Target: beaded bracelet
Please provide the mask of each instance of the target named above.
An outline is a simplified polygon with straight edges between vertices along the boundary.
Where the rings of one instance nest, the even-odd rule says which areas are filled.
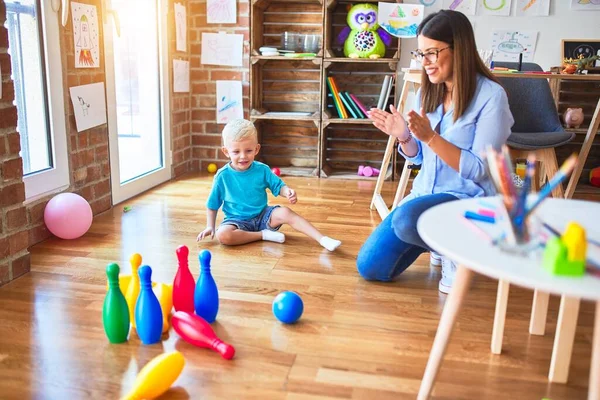
[[[411,141],[412,139],[412,134],[410,131],[408,137],[404,140],[399,140],[399,144],[401,145],[405,145]]]

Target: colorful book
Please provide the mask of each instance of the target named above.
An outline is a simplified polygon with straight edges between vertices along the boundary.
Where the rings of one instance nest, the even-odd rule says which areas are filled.
[[[354,111],[358,118],[362,119],[366,118],[365,117],[360,109],[354,102],[350,96],[351,95],[347,92],[342,92],[347,101],[350,105],[351,109]]]
[[[358,119],[359,117],[351,106],[344,94],[343,92],[339,92],[339,95],[342,101],[346,108],[352,116],[354,119]]]
[[[333,93],[334,97],[337,101],[342,113],[343,118],[346,119],[348,118],[348,114],[339,96],[339,89],[333,77],[328,77],[328,81],[329,79],[333,88]]]
[[[327,84],[332,96],[334,105],[338,114],[339,119],[340,118],[343,118],[343,114],[341,110],[340,104],[336,98],[335,91],[331,82],[329,78],[327,80]]]
[[[366,117],[368,118],[368,111],[364,105],[355,95],[351,94],[350,93],[350,97],[359,108],[365,116]]]

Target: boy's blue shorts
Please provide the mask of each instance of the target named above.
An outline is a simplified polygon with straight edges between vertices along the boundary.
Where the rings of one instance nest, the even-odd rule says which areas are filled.
[[[272,231],[276,231],[280,229],[281,225],[276,227],[272,227],[268,224],[272,213],[274,209],[281,206],[277,205],[275,206],[268,206],[257,216],[251,219],[245,220],[233,218],[227,219],[222,222],[220,226],[228,225],[232,225],[237,227],[238,229],[246,231],[255,232],[261,231],[267,229]]]

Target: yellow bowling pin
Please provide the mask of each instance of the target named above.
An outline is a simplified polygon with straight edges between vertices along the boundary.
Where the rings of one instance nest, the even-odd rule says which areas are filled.
[[[185,363],[185,360],[181,352],[176,351],[169,353],[164,353],[156,357],[146,364],[138,374],[131,390],[122,400],[154,399],[162,394],[169,389],[181,373]]]
[[[142,262],[142,258],[140,254],[136,253],[130,257],[131,271],[132,269],[131,277],[125,296],[128,305],[129,311],[131,324],[134,329],[135,327],[135,307],[140,291],[140,282],[138,273],[138,269]]]
[[[163,333],[167,332],[169,328],[169,324],[168,319],[173,306],[172,293],[172,286],[164,283],[157,283],[153,290],[160,303],[163,316],[163,327],[162,331]]]

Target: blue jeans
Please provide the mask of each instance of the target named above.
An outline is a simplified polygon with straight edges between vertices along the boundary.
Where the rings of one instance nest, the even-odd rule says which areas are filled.
[[[423,212],[436,205],[451,201],[457,200],[456,196],[446,193],[437,193],[439,194],[426,195],[404,201],[378,225],[360,249],[357,259],[357,265],[358,271],[362,277],[368,280],[390,281],[410,266],[422,252],[432,251],[421,238],[417,231],[417,221]]]

